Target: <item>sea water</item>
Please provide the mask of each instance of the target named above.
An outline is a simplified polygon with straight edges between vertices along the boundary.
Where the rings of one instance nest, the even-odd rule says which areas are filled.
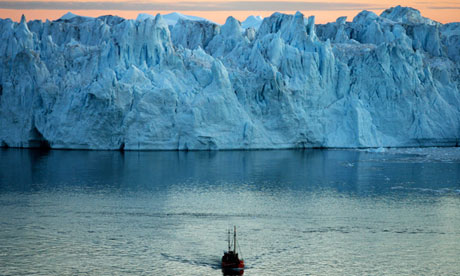
[[[207,151],[203,152],[136,152],[37,150],[0,149],[0,275],[221,275],[220,259],[227,246],[227,229],[237,225],[239,247],[246,264],[244,275],[460,275],[460,158],[438,159],[415,152],[370,152],[350,150]]]

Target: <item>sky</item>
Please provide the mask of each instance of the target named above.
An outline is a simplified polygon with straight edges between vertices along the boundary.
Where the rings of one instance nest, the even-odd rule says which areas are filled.
[[[27,20],[39,19],[44,20],[48,19],[53,20],[57,19],[69,11],[79,15],[86,16],[117,15],[129,19],[136,18],[139,13],[148,13],[154,15],[158,13],[165,14],[176,11],[185,14],[203,17],[218,23],[223,24],[228,16],[233,16],[242,21],[250,15],[270,16],[273,12],[278,11],[285,13],[294,13],[300,10],[305,16],[315,15],[315,23],[325,23],[334,21],[341,16],[347,16],[350,21],[355,15],[365,9],[379,14],[384,10],[395,5],[408,6],[421,10],[422,15],[442,23],[455,22],[460,22],[460,0],[433,1],[419,0],[386,0],[337,0],[315,1],[295,0],[283,1],[237,0],[233,1],[213,0],[185,0],[181,1],[153,0],[75,0],[71,1],[55,0],[0,0],[0,18],[10,18],[15,21],[19,21],[23,13]]]

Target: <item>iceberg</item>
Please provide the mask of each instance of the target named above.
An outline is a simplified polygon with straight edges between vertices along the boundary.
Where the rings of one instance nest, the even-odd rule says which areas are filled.
[[[161,15],[153,16],[140,15],[137,20],[128,20],[115,16],[88,18],[70,15],[55,21],[27,21],[24,17],[18,23],[8,19],[0,19],[0,147],[47,147],[59,149],[136,150],[160,149],[165,150],[269,149],[325,147],[358,148],[458,146],[460,138],[460,23],[442,24],[421,16],[420,12],[411,8],[396,6],[379,15],[364,10],[349,22],[344,16],[329,24],[316,24],[313,16],[307,18],[299,12],[294,15],[276,13],[262,20],[258,28],[251,18],[242,23],[230,16],[223,26],[209,21],[179,17],[173,25]]]

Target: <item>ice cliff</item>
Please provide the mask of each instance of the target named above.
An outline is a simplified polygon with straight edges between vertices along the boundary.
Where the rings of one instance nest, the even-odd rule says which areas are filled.
[[[385,11],[380,16],[364,10],[349,23],[343,16],[332,23],[316,25],[313,17],[305,18],[300,12],[293,15],[275,13],[258,24],[252,17],[243,28],[239,21],[230,16],[222,26],[207,21],[179,19],[174,25],[168,25],[161,15],[152,18],[145,16],[138,20],[127,20],[114,16],[91,18],[75,16],[53,21],[0,20],[0,142],[2,146],[92,149],[230,149],[312,147],[388,147],[457,145],[460,139],[460,23],[441,24],[421,16],[417,10],[398,6]]]

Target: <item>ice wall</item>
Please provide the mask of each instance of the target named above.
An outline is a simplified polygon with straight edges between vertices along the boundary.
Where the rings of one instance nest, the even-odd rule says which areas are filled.
[[[306,18],[300,13],[289,15],[277,13],[263,20],[257,30],[251,27],[242,28],[240,22],[230,16],[222,27],[207,21],[180,20],[173,26],[169,26],[160,15],[142,20],[127,20],[113,16],[90,18],[76,16],[51,22],[34,21],[15,23],[8,19],[0,20],[0,140],[1,146],[94,149],[241,149],[264,148],[448,146],[458,145],[460,135],[460,23],[443,24],[422,17],[417,10],[398,6],[385,11],[380,16],[364,10],[348,23],[344,17],[324,25],[315,25],[314,17]]]

